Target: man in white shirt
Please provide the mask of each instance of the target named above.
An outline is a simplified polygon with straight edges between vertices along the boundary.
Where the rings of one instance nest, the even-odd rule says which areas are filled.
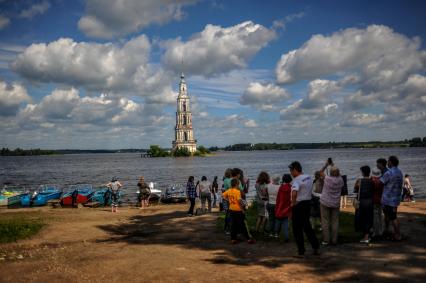
[[[305,252],[304,241],[304,237],[303,233],[305,233],[314,251],[314,255],[319,255],[319,242],[311,226],[310,219],[310,204],[312,193],[312,185],[313,181],[311,176],[303,174],[301,164],[297,161],[293,161],[288,167],[293,178],[291,192],[292,220],[292,225],[294,237],[298,248],[298,257],[303,257]]]

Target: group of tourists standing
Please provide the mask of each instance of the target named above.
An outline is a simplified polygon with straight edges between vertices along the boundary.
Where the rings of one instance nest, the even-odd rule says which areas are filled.
[[[266,233],[271,237],[279,237],[282,231],[285,241],[289,242],[289,224],[291,219],[293,237],[298,249],[298,256],[303,256],[305,252],[304,235],[306,235],[315,255],[319,253],[320,245],[334,245],[338,243],[340,208],[345,205],[346,200],[342,201],[342,196],[347,195],[346,176],[342,176],[339,168],[329,158],[321,168],[313,176],[303,173],[301,162],[295,161],[288,166],[290,172],[280,177],[271,178],[267,172],[260,172],[257,178],[255,186],[255,200],[257,211],[257,218],[255,230],[259,233]],[[401,171],[398,167],[399,161],[396,156],[390,156],[387,160],[383,158],[378,159],[373,170],[367,165],[360,167],[362,177],[356,180],[354,187],[355,196],[353,203],[355,210],[355,230],[361,233],[360,243],[369,244],[371,240],[383,238],[400,241],[401,237],[397,211],[401,198],[403,186],[406,191],[407,198],[413,194],[410,180],[403,176]],[[246,196],[249,186],[249,181],[245,179],[242,170],[236,168],[225,170],[222,189],[220,194],[216,176],[212,185],[204,176],[201,181],[194,185],[194,176],[189,178],[187,186],[187,194],[191,204],[187,215],[193,215],[196,196],[201,198],[202,210],[206,212],[205,203],[207,203],[207,212],[211,211],[212,197],[217,198],[220,202],[220,206],[225,212],[225,220],[224,229],[227,234],[231,234],[231,240],[233,244],[238,243],[237,235],[241,234],[245,236],[250,244],[255,242],[248,229],[245,213],[247,207]],[[320,225],[322,232],[322,243],[318,240],[312,225],[316,223]]]

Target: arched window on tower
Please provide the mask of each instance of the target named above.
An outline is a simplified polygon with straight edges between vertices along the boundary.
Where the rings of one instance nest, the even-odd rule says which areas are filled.
[[[187,125],[187,118],[185,114],[183,117],[183,125]]]
[[[186,131],[184,134],[184,141],[188,141],[188,134]]]
[[[187,110],[186,105],[186,101],[184,101],[183,104],[183,111],[187,111],[186,108]]]

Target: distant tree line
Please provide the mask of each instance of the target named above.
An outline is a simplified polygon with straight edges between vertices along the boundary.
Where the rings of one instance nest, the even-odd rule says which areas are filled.
[[[380,141],[358,142],[338,142],[316,143],[258,143],[254,144],[248,143],[240,143],[227,146],[222,149],[226,151],[241,151],[264,150],[280,150],[303,149],[319,149],[342,148],[378,148],[401,147],[426,147],[426,137],[422,138],[419,137],[408,140],[400,141]],[[210,150],[215,151],[220,150],[220,148],[215,147],[211,147]]]
[[[29,156],[46,155],[50,155],[55,154],[55,151],[53,150],[32,149],[26,150],[19,148],[17,148],[13,150],[11,150],[7,148],[3,148],[2,147],[0,156]]]
[[[219,150],[232,151],[274,150],[310,149],[350,148],[376,148],[399,147],[426,147],[426,137],[415,137],[411,139],[406,139],[403,141],[379,141],[357,142],[338,142],[314,143],[258,143],[254,144],[250,143],[240,143],[226,146],[222,148],[215,146],[207,148],[203,146],[199,146],[193,156],[204,156]],[[27,150],[19,148],[12,150],[8,148],[2,148],[0,154],[2,156],[30,156],[41,155],[64,154],[108,153],[132,153],[141,152],[146,153],[153,157],[166,157],[170,156],[177,157],[191,156],[191,153],[185,148],[180,148],[176,150],[164,149],[157,145],[151,145],[149,149],[130,149],[108,150],[99,149],[97,150],[76,150],[72,149],[56,150],[29,149]]]
[[[413,138],[409,140],[408,141],[408,142],[411,148],[412,147],[426,147],[426,137],[420,138],[421,137],[416,137],[414,138]]]

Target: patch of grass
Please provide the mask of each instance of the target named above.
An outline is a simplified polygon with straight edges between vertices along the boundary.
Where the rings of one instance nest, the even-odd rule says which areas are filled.
[[[13,242],[18,240],[27,238],[38,233],[42,229],[45,224],[42,219],[38,218],[29,218],[18,217],[12,218],[0,219],[0,243],[4,243]]]
[[[356,242],[360,239],[361,235],[354,230],[354,216],[352,213],[341,211],[339,217],[339,236],[338,243],[349,243]],[[246,218],[251,234],[259,241],[276,241],[277,239],[269,237],[263,233],[256,232],[255,230],[257,218],[257,207],[256,202],[252,202],[252,204],[246,212]],[[223,231],[225,216],[224,212],[218,217],[217,222],[217,226],[218,230]],[[317,226],[315,230],[318,240],[321,241],[322,239],[322,233]],[[293,240],[292,228],[290,218],[289,225],[289,232],[290,240]],[[279,236],[283,241],[283,234]]]

